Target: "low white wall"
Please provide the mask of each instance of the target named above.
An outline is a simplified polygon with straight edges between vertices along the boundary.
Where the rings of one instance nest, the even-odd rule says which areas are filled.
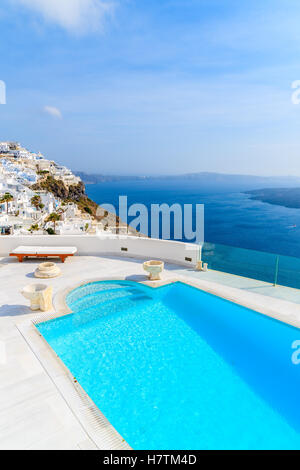
[[[11,251],[20,246],[76,246],[78,250],[78,255],[108,255],[129,257],[133,257],[147,260],[152,259],[158,259],[188,266],[195,266],[199,256],[199,247],[198,245],[172,241],[134,237],[130,236],[106,235],[97,236],[77,235],[58,235],[54,236],[42,235],[33,235],[31,236],[0,236],[0,257],[7,257]]]

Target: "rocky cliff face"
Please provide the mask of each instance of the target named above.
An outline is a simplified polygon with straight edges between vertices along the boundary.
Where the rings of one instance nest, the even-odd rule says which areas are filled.
[[[68,189],[68,199],[71,199],[75,201],[79,201],[83,198],[87,198],[88,199],[85,193],[85,186],[81,181],[79,184],[72,186],[71,185]]]
[[[76,203],[81,212],[85,212],[89,214],[98,221],[105,221],[105,226],[113,226],[127,227],[127,225],[122,223],[118,216],[116,218],[114,215],[107,212],[101,216],[101,211],[97,213],[99,206],[86,195],[84,183],[80,182],[79,184],[67,187],[63,181],[55,179],[49,175],[30,187],[34,191],[44,190],[52,193],[55,197],[60,199],[65,202],[71,202]],[[130,229],[130,233],[137,233],[134,229]]]
[[[98,205],[93,201],[88,198],[85,192],[85,185],[81,182],[76,185],[66,186],[63,181],[54,179],[52,176],[48,175],[45,179],[42,179],[32,186],[30,188],[34,191],[44,190],[52,193],[55,197],[60,199],[65,202],[72,202],[77,204],[79,209],[83,212],[87,212],[98,220],[97,213]]]
[[[56,197],[61,199],[66,202],[69,199],[74,199],[74,201],[79,201],[81,197],[85,197],[85,185],[81,182],[77,185],[67,187],[63,181],[54,179],[53,177],[48,175],[45,179],[42,179],[32,186],[32,190],[45,190],[52,193]]]

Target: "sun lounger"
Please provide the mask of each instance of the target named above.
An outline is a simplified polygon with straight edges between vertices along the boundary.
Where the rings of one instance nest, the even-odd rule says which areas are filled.
[[[57,247],[53,246],[51,247],[29,246],[20,246],[11,252],[9,256],[13,256],[18,258],[20,263],[25,258],[31,257],[40,258],[59,257],[64,264],[66,258],[70,256],[74,256],[77,252],[77,247]]]

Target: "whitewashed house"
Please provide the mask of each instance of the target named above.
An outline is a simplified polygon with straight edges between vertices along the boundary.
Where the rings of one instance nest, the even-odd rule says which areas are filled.
[[[0,142],[0,153],[8,153],[10,150],[9,143],[7,142]]]
[[[36,162],[36,166],[37,164],[38,171],[50,171],[51,163],[49,160],[43,159],[37,159]]]

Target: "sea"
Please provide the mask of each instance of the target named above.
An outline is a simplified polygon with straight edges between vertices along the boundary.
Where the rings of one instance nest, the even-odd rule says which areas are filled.
[[[153,204],[200,204],[205,204],[205,243],[201,252],[201,260],[208,264],[208,269],[222,272],[266,282],[270,287],[268,293],[283,299],[290,300],[299,304],[300,274],[300,209],[292,209],[255,200],[246,191],[247,187],[221,187],[217,185],[205,186],[196,181],[177,181],[166,179],[148,180],[142,181],[124,181],[87,186],[87,194],[99,204],[110,203],[117,208],[119,196],[128,196],[128,204],[143,203],[149,208]],[[267,291],[261,289],[265,285],[259,285],[255,282],[247,285],[257,293],[263,293]],[[240,280],[235,284],[236,278],[223,277],[232,286],[241,287]],[[297,289],[292,291],[282,288],[272,291],[272,285],[284,286]],[[290,346],[286,351],[286,358],[289,362],[293,351]],[[272,325],[279,326],[278,322],[273,321]],[[274,349],[274,343],[270,345],[269,350]],[[194,267],[186,268],[194,272]],[[295,341],[298,333],[295,329]],[[217,316],[223,312],[219,311]]]
[[[293,209],[261,202],[253,199],[245,192],[247,188],[241,185],[233,187],[214,185],[203,186],[203,183],[191,180],[162,179],[129,180],[86,185],[86,191],[89,197],[99,204],[112,204],[118,210],[119,196],[127,196],[129,205],[142,202],[149,210],[152,204],[180,204],[183,208],[184,204],[204,204],[205,212],[205,241],[211,243],[218,244],[300,258],[300,209]],[[173,233],[171,229],[171,239]]]

